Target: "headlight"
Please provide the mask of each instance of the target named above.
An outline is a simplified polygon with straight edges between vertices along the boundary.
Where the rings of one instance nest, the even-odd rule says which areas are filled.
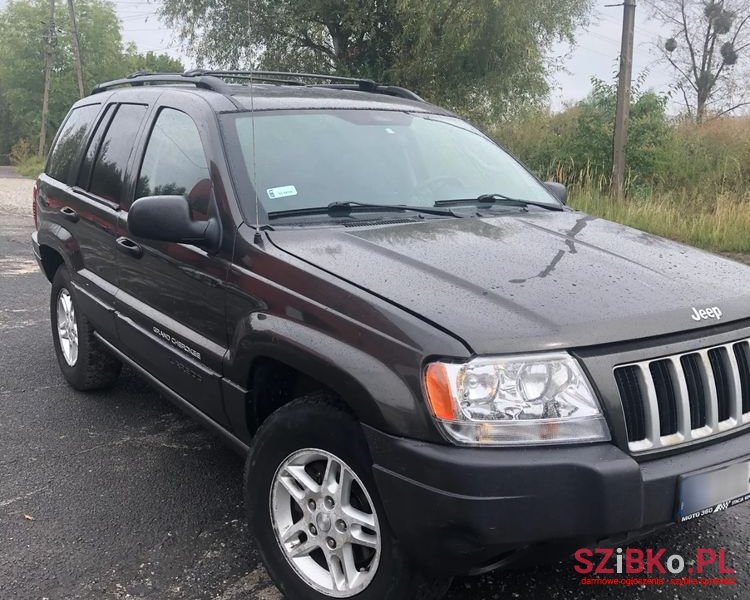
[[[459,443],[469,445],[527,445],[577,443],[610,440],[609,430],[589,382],[577,362],[567,353],[548,354],[476,359],[464,364],[437,362],[429,364],[425,371],[425,385],[427,397],[433,414],[450,438]]]

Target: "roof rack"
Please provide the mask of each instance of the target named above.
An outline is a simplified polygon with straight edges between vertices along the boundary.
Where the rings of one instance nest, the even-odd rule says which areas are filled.
[[[371,90],[365,90],[375,93],[421,102],[426,102],[425,100],[414,92],[403,87],[377,84],[375,88]],[[352,85],[332,83],[334,84],[323,84],[316,86],[332,89],[350,90],[357,91],[362,89],[360,87]]]
[[[266,71],[212,70],[196,69],[185,73],[186,76],[192,76],[196,75],[203,76],[207,75],[232,79],[251,79],[259,81],[264,81],[270,78],[276,79],[283,78],[284,83],[289,83],[297,85],[307,85],[303,82],[298,80],[312,79],[325,81],[345,83],[358,85],[364,91],[370,91],[375,89],[379,85],[374,81],[369,79],[338,76],[322,74],[287,72],[283,71]]]
[[[160,73],[138,72],[129,75],[125,78],[115,80],[99,84],[92,90],[92,94],[96,94],[116,88],[121,87],[130,86],[134,87],[148,85],[178,84],[189,85],[193,85],[202,89],[206,89],[229,95],[232,91],[231,87],[219,78],[208,76],[196,76],[174,73]]]
[[[276,71],[207,70],[203,69],[196,69],[180,73],[136,72],[124,78],[100,84],[95,87],[91,94],[103,92],[117,87],[170,84],[181,84],[194,85],[199,88],[207,89],[231,96],[236,91],[223,80],[239,80],[286,85],[302,86],[370,92],[393,96],[420,102],[425,101],[415,93],[402,87],[379,84],[370,79],[346,77],[333,75]],[[317,80],[321,83],[306,83],[306,80]]]

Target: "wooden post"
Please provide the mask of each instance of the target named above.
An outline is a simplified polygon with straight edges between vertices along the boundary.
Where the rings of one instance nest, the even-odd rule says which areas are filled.
[[[624,0],[623,24],[621,45],[619,78],[617,98],[617,109],[615,122],[614,143],[612,188],[618,199],[623,199],[625,191],[626,163],[626,149],[627,143],[631,94],[632,72],[636,0]]]
[[[50,0],[50,8],[45,58],[44,88],[41,127],[38,152],[39,158],[44,157],[46,145],[47,124],[49,112],[49,96],[51,77],[53,54],[53,44],[56,33],[55,14],[55,0]]]
[[[83,71],[78,30],[74,4],[73,0],[68,0],[68,6],[72,29],[72,47],[73,51],[80,99],[85,96]]]

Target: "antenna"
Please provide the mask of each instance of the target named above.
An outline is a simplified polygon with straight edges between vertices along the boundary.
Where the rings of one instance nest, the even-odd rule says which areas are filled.
[[[252,142],[252,172],[253,188],[255,195],[255,228],[254,243],[259,246],[262,245],[262,235],[260,225],[260,202],[258,192],[257,172],[256,149],[256,136],[255,125],[253,77],[254,70],[252,44],[251,13],[251,0],[247,0],[248,40],[250,47],[249,53],[250,63],[249,89],[250,93],[251,128]]]

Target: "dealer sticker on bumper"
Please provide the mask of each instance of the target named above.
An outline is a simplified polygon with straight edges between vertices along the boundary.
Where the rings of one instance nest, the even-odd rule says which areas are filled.
[[[744,462],[697,474],[682,477],[679,482],[678,495],[679,500],[676,518],[677,522],[686,522],[710,514],[722,511],[739,504],[750,500],[750,462]]]

